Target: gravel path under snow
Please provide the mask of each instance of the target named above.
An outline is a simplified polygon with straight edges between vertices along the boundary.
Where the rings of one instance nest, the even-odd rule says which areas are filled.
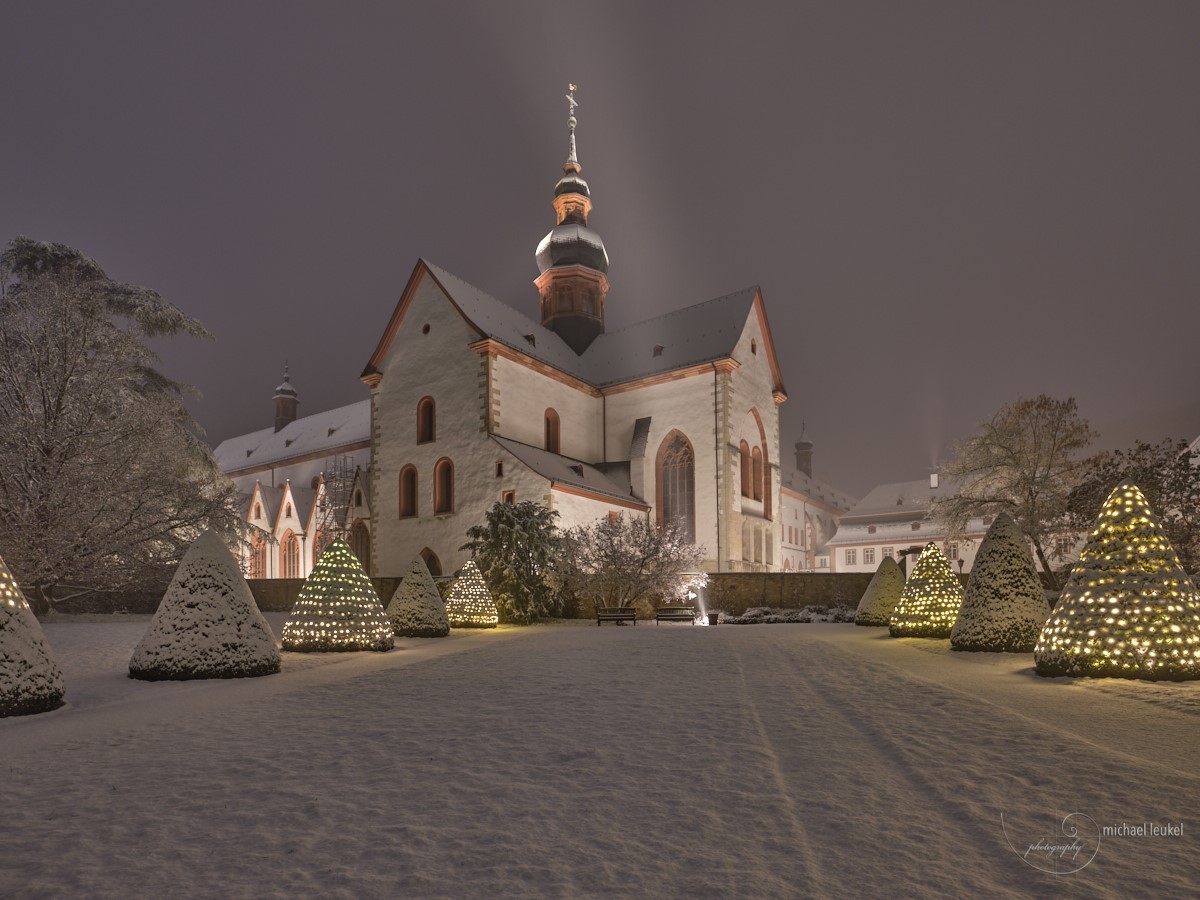
[[[0,721],[4,838],[0,869],[0,897],[671,897],[1190,896],[1200,875],[1200,685],[1037,678],[1029,656],[950,653],[948,641],[894,640],[881,630],[835,625],[603,627],[579,623],[464,633],[437,640],[401,639],[389,654],[283,654],[283,674],[236,681],[145,683],[125,678],[125,665],[149,617],[118,617],[110,621],[48,622],[45,632],[67,679],[67,706],[48,714]],[[1183,837],[1103,838],[1093,862],[1074,875],[1056,877],[1027,866],[1007,845],[1001,814],[1014,844],[1053,838],[1063,814],[1083,812],[1100,824],[1184,822]]]

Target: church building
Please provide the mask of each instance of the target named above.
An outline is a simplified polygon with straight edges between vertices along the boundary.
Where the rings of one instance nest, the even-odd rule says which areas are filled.
[[[376,576],[398,575],[420,553],[435,574],[450,574],[466,561],[466,532],[494,503],[533,500],[559,512],[562,529],[606,516],[644,516],[661,525],[673,521],[705,551],[705,571],[783,570],[779,406],[787,398],[761,291],[754,286],[610,332],[606,326],[609,259],[601,235],[589,225],[593,199],[576,153],[575,99],[569,94],[568,155],[553,192],[554,225],[536,247],[536,320],[423,259],[418,261],[360,377],[370,390],[370,402],[296,419],[277,427],[226,441],[216,450],[220,463],[249,495],[269,477],[275,490],[308,476],[307,466],[342,452],[354,458],[363,495],[345,517],[360,522],[369,539],[369,570]],[[300,486],[318,490],[320,475]],[[612,302],[634,302],[616,294]]]

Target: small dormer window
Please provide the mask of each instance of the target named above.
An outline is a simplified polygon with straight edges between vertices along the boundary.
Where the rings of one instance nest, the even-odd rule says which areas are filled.
[[[664,350],[664,346],[656,344],[653,348],[653,357],[660,357]]]
[[[536,336],[532,333],[524,335],[525,340],[529,343],[530,346],[536,346]]]
[[[876,526],[872,525],[868,527],[868,534],[875,534],[877,529],[876,530]]]
[[[752,355],[756,355],[757,351],[757,344],[755,339],[751,339],[750,350]]]
[[[427,323],[422,326],[422,333],[427,335],[430,331],[430,325]]]
[[[920,529],[920,523],[918,522],[913,522],[911,526],[912,531],[916,531]]]
[[[285,448],[290,447],[294,440],[289,438],[285,440]]]
[[[584,473],[582,464],[572,464],[570,468],[577,476],[582,477]]]
[[[327,437],[331,436],[335,433],[337,429],[332,427],[327,429]]]

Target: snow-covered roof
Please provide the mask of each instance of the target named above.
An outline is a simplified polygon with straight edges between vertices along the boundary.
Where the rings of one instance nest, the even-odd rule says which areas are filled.
[[[558,334],[443,269],[422,260],[464,315],[485,335],[525,355],[541,361],[594,386],[603,387],[730,357],[743,331],[758,290],[753,287],[655,317],[597,337],[582,355],[576,354]]]
[[[277,432],[270,427],[224,440],[213,452],[222,471],[227,473],[263,467],[297,457],[333,452],[347,445],[370,441],[370,400],[363,401],[296,419]]]
[[[535,473],[554,483],[617,499],[643,508],[645,504],[632,495],[629,476],[628,464],[607,466],[603,470],[595,466],[536,447],[493,435],[492,439]]]
[[[933,499],[952,496],[956,487],[944,478],[937,488],[930,488],[929,479],[878,485],[850,509],[842,521],[848,523],[860,521],[920,518],[928,514],[932,506]]]
[[[784,488],[803,495],[814,501],[824,503],[843,512],[849,511],[858,503],[857,499],[846,493],[837,489],[830,485],[801,471],[797,470],[787,474],[782,484]]]

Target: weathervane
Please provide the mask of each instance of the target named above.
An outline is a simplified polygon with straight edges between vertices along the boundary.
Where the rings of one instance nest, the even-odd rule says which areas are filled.
[[[577,122],[574,112],[578,104],[574,97],[574,93],[577,89],[577,85],[573,84],[568,85],[569,90],[565,97],[568,101],[569,106],[568,109],[569,114],[568,123],[570,136],[569,141],[569,147],[568,164],[574,164],[578,167],[575,138],[575,129]]]

